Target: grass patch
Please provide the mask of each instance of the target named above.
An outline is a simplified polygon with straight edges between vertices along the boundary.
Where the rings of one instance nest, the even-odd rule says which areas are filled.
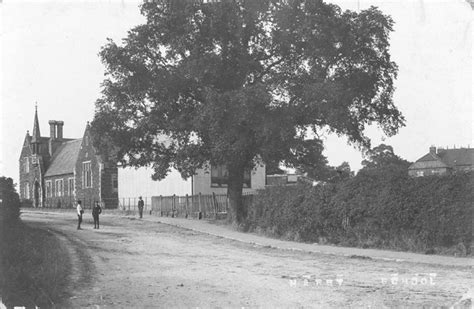
[[[19,221],[15,224],[5,224],[2,228],[0,239],[0,254],[1,258],[0,277],[0,293],[6,306],[25,306],[54,307],[65,296],[67,279],[70,271],[71,265],[67,250],[53,234],[47,231],[30,227]]]

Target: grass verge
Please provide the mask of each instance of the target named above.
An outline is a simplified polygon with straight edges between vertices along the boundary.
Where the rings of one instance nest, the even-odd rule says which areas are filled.
[[[55,306],[66,294],[66,286],[71,264],[67,251],[58,238],[48,231],[30,227],[19,221],[15,224],[4,224],[1,229],[0,246],[1,265],[0,270],[0,291],[5,306],[22,306],[31,307],[36,306],[50,308]]]

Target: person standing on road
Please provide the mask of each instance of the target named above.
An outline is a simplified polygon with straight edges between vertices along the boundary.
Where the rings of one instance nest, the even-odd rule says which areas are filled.
[[[101,214],[102,210],[100,206],[99,202],[96,201],[92,211],[92,215],[94,220],[94,229],[99,229],[99,215]]]
[[[81,229],[82,217],[84,211],[81,205],[81,200],[78,200],[77,202],[76,211],[77,209],[78,223],[77,228],[78,230]]]
[[[141,219],[143,215],[144,201],[143,201],[141,196],[140,195],[138,203],[139,216]]]

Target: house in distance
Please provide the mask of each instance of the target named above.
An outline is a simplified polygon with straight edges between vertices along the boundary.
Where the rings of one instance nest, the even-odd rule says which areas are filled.
[[[410,176],[415,177],[450,174],[458,172],[466,172],[474,170],[474,148],[456,148],[450,149],[446,148],[438,148],[431,146],[428,153],[416,161],[407,169]]]
[[[87,123],[83,137],[78,139],[64,138],[63,133],[63,121],[50,120],[50,137],[41,137],[37,109],[36,107],[32,135],[27,131],[24,141],[19,161],[19,191],[21,200],[30,200],[34,207],[51,207],[58,208],[73,207],[76,200],[81,200],[84,207],[88,208],[92,206],[95,201],[101,202],[104,208],[115,208],[118,204],[118,182],[116,165],[97,153],[92,145],[89,124]]]
[[[119,192],[119,198],[122,200],[139,196],[147,197],[158,196],[173,196],[197,195],[200,194],[205,195],[218,194],[222,195],[227,193],[227,183],[228,179],[226,167],[222,165],[220,166],[211,166],[207,168],[198,169],[195,175],[187,179],[183,179],[177,170],[171,169],[170,173],[162,180],[158,181],[151,180],[152,169],[144,167],[136,169],[132,167],[121,168],[120,166],[118,170]],[[259,165],[244,174],[244,183],[243,192],[248,194],[265,187],[265,165]]]

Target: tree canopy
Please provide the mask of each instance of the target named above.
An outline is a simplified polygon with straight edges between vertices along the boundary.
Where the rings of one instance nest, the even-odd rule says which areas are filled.
[[[362,165],[364,169],[376,168],[380,168],[392,165],[400,166],[402,168],[407,169],[410,164],[411,163],[403,159],[394,153],[393,147],[385,144],[381,144],[367,151],[366,157],[368,157],[362,161]]]
[[[392,100],[397,69],[389,54],[389,34],[393,29],[393,20],[374,7],[359,12],[343,11],[337,6],[320,1],[280,0],[239,1],[223,0],[219,2],[178,0],[174,1],[147,1],[141,5],[141,12],[146,18],[145,24],[134,27],[120,45],[111,40],[99,51],[107,75],[102,85],[102,95],[97,101],[92,128],[98,148],[114,155],[126,165],[154,167],[153,179],[161,179],[174,167],[185,177],[193,175],[197,169],[210,164],[225,164],[229,172],[229,193],[234,220],[242,220],[241,203],[243,172],[257,164],[280,162],[290,167],[305,168],[320,165],[324,160],[322,134],[330,132],[347,137],[350,143],[363,148],[370,147],[370,141],[364,133],[366,125],[376,124],[389,136],[395,134],[405,121]]]

